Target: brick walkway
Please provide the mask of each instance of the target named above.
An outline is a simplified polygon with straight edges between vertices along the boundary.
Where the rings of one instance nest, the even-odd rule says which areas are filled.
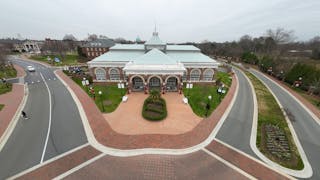
[[[86,166],[70,175],[65,178],[69,180],[90,179],[110,179],[114,180],[118,179],[145,180],[166,180],[189,179],[198,179],[202,180],[207,179],[235,179],[240,180],[248,178],[240,173],[214,158],[202,151],[199,151],[194,153],[180,156],[164,155],[144,155],[129,157],[113,157],[107,155]]]
[[[289,179],[284,176],[257,162],[238,152],[214,140],[206,147],[207,149],[216,154],[237,167],[250,174],[258,179],[266,179],[270,180],[283,179]]]
[[[166,102],[167,110],[167,115],[166,119],[159,121],[149,121],[144,119],[141,112],[142,110],[144,101],[149,95],[145,94],[142,92],[135,93],[128,94],[128,101],[124,103],[120,103],[119,107],[113,112],[104,114],[105,119],[106,119],[112,128],[112,129],[121,134],[131,135],[144,134],[181,134],[190,131],[195,127],[201,122],[202,118],[194,114],[191,108],[188,104],[184,104],[182,100],[183,97],[184,96],[176,92],[172,92],[162,95]]]
[[[4,104],[4,108],[0,111],[0,137],[2,137],[8,126],[14,117],[15,114],[24,96],[24,85],[18,84],[13,84],[12,87],[12,91],[4,94],[0,95],[0,104]],[[14,67],[17,71],[17,77],[22,77],[26,74],[23,68],[17,65],[14,65]]]
[[[98,151],[91,146],[88,145],[78,150],[49,163],[34,170],[30,172],[25,174],[17,179],[21,179],[26,180],[28,179],[33,180],[37,179],[46,180],[50,180],[67,171],[91,159],[100,154],[102,153]]]
[[[111,127],[105,120],[102,114],[96,106],[93,100],[75,83],[61,71],[56,72],[69,86],[77,96],[82,105],[85,112],[90,125],[95,137],[98,142],[106,146],[121,149],[128,149],[151,148],[170,148],[172,149],[185,148],[196,145],[203,141],[207,138],[221,118],[228,106],[234,96],[237,85],[236,77],[233,75],[233,82],[230,88],[228,93],[221,103],[211,115],[210,117],[201,121],[193,130],[183,134],[175,135],[154,134],[148,135],[126,135],[120,134],[114,131]]]
[[[12,91],[4,94],[0,95],[0,104],[4,104],[4,108],[0,111],[0,137],[2,137],[8,126],[13,119],[16,112],[23,98],[24,94],[24,85],[18,84],[13,84],[12,87]]]

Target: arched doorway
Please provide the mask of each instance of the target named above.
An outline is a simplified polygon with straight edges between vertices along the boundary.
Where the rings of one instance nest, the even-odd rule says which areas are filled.
[[[132,90],[135,91],[143,91],[144,89],[144,82],[142,78],[138,76],[136,76],[132,78],[132,88],[133,86]]]
[[[149,89],[152,90],[159,90],[160,92],[161,88],[161,81],[158,77],[154,76],[156,77],[151,77],[149,81]]]
[[[166,90],[170,92],[171,91],[178,91],[178,81],[177,77],[171,76],[173,77],[169,77],[166,82]]]

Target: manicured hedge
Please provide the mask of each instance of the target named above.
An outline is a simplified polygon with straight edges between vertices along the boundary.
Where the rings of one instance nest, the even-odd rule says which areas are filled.
[[[155,99],[148,97],[144,102],[142,113],[142,115],[145,119],[153,121],[163,120],[167,115],[166,103],[164,99],[163,98]],[[154,104],[158,106],[159,106],[163,107],[160,109],[150,106],[150,104]],[[159,115],[152,115],[147,112],[151,112],[157,114]]]

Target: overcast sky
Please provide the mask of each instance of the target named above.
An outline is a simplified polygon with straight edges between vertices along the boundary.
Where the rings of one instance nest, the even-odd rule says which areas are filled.
[[[164,41],[169,42],[200,42],[204,40],[217,41],[217,42],[237,40],[244,34],[248,34],[255,37],[263,35],[266,29],[273,28],[282,27],[289,30],[294,30],[297,40],[307,40],[317,35],[320,35],[320,0],[0,0],[0,38],[7,37],[17,37],[18,32],[23,38],[36,39],[42,39],[49,37],[55,39],[62,39],[65,34],[72,34],[78,39],[84,39],[88,33],[102,34],[112,38],[122,37],[131,40],[135,40],[137,36],[144,40],[150,39],[156,21],[160,38]]]

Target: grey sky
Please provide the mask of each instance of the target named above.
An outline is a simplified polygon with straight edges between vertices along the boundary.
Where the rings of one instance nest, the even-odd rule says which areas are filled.
[[[190,41],[199,42],[204,40],[217,41],[216,42],[238,40],[243,34],[248,34],[252,36],[260,36],[269,28],[274,29],[278,27],[282,27],[289,30],[294,30],[298,40],[307,40],[317,35],[320,35],[320,0],[201,0],[85,0],[0,0],[0,38],[5,37],[16,37],[19,32],[23,38],[36,39],[43,39],[46,37],[61,39],[66,34],[72,34],[79,39],[84,39],[88,33],[102,34],[112,38],[121,37],[128,39],[133,40],[139,35],[141,39],[149,39],[154,28],[154,23],[156,22],[161,40],[168,42],[183,42]]]

